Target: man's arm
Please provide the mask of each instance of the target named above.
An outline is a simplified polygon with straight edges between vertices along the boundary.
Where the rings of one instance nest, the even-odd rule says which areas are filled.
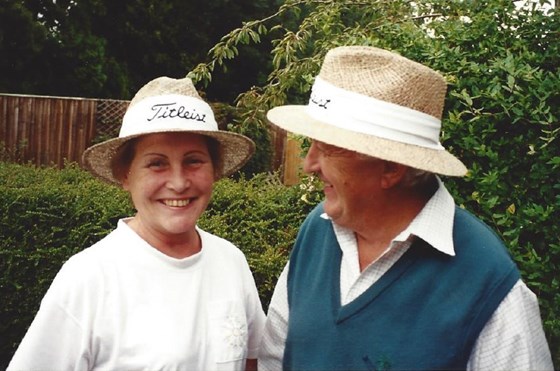
[[[274,291],[269,308],[263,338],[260,347],[258,363],[258,367],[260,371],[265,371],[269,370],[274,371],[282,369],[282,364],[286,338],[287,338],[289,312],[287,292],[287,283],[288,265],[286,265],[279,278]]]
[[[554,370],[550,352],[543,330],[537,298],[520,279],[501,303],[481,332],[474,348],[467,366],[467,370]]]

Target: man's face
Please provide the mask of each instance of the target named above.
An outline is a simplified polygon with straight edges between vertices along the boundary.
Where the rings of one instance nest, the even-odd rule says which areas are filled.
[[[381,192],[380,178],[383,171],[383,161],[318,141],[313,141],[304,162],[304,171],[316,174],[323,183],[325,198],[324,209],[328,216],[339,225],[355,230],[356,223],[362,224],[367,218],[368,213],[379,204]]]

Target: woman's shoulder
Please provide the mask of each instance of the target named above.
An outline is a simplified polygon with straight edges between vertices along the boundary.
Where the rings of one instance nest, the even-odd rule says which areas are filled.
[[[226,239],[212,233],[203,230],[197,227],[197,231],[198,231],[202,241],[203,250],[204,249],[210,253],[228,257],[236,257],[245,260],[245,256],[238,246],[237,246],[232,242]]]
[[[109,264],[115,261],[116,256],[118,256],[118,252],[119,230],[115,229],[94,244],[78,252],[70,257],[63,265],[58,275],[64,275],[69,278],[79,281],[87,280],[98,273],[103,265]]]

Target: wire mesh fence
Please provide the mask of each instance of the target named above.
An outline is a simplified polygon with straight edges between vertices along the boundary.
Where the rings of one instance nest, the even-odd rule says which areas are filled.
[[[111,138],[117,137],[121,126],[122,120],[130,101],[126,100],[120,100],[100,99],[97,101],[96,124],[96,135],[93,141],[95,144]]]

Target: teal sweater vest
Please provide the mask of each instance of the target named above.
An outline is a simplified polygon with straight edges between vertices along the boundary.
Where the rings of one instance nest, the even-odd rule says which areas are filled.
[[[308,217],[302,226],[291,256],[288,280],[288,299],[290,311],[287,338],[284,356],[284,369],[295,370],[464,369],[479,333],[500,303],[521,276],[501,241],[486,225],[464,210],[456,207],[453,234],[456,256],[449,256],[436,250],[419,239],[410,248],[378,281],[352,302],[344,306],[340,306],[340,270],[341,252],[330,221],[320,218],[323,208],[320,204]]]

